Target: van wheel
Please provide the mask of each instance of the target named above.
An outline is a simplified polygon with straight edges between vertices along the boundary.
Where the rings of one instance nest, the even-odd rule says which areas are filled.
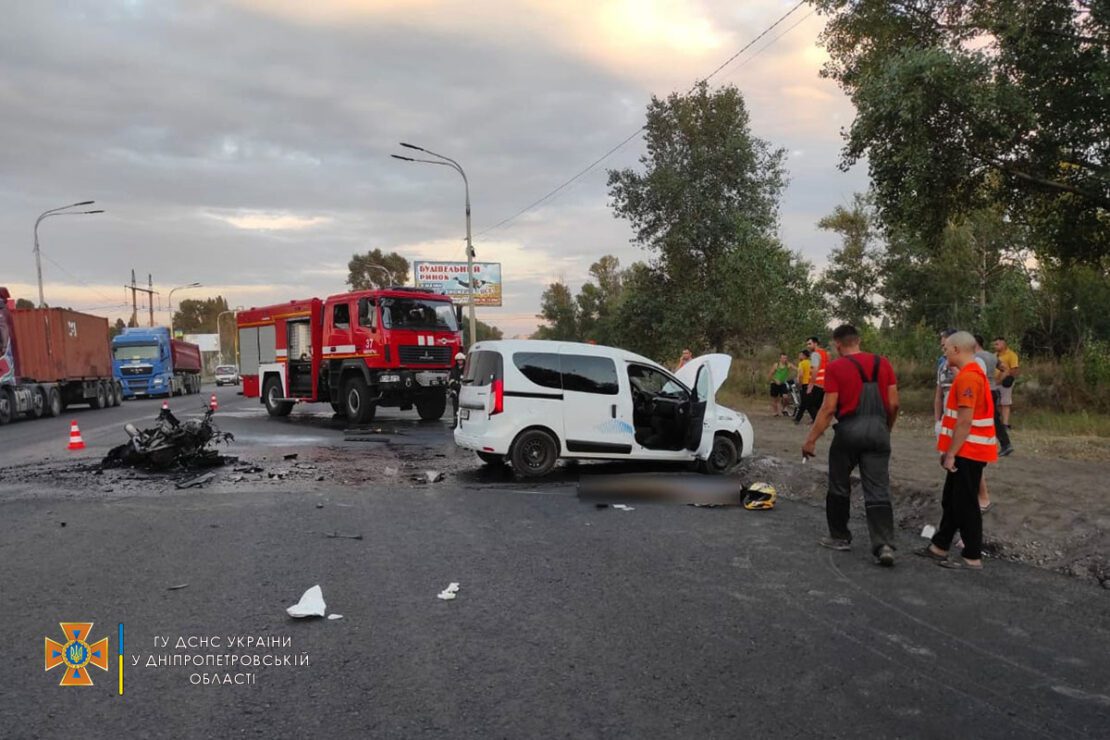
[[[479,451],[476,454],[483,463],[490,466],[501,466],[505,464],[505,456],[503,455]]]
[[[0,388],[0,425],[8,424],[13,420],[15,404],[14,403],[14,397],[9,389]]]
[[[737,464],[739,455],[735,442],[727,436],[719,435],[715,437],[713,447],[708,459],[704,462],[704,471],[709,474],[724,475],[731,471]]]
[[[447,401],[445,393],[435,393],[428,395],[422,396],[417,399],[415,404],[419,415],[422,420],[428,421],[439,420],[443,415],[446,409],[446,405]]]
[[[269,415],[275,417],[283,417],[288,415],[292,410],[294,404],[291,402],[277,400],[284,396],[280,378],[276,376],[272,376],[266,380],[263,392],[263,396],[266,408]]]
[[[372,400],[369,386],[364,378],[355,375],[349,379],[344,386],[343,402],[347,418],[351,423],[360,424],[368,423],[373,420],[376,410],[376,403]]]
[[[557,442],[549,433],[534,428],[523,433],[515,440],[510,454],[512,465],[515,471],[527,477],[541,477],[548,474],[556,464],[559,452]]]
[[[49,417],[57,417],[63,412],[63,406],[61,394],[57,386],[50,386],[46,393],[46,404],[44,408],[45,415]]]
[[[99,410],[105,408],[107,404],[107,392],[103,383],[99,381],[96,385],[96,390],[95,395],[89,402],[91,408]]]

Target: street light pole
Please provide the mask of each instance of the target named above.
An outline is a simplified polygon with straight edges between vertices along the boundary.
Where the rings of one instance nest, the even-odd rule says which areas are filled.
[[[170,290],[168,300],[168,305],[170,316],[170,331],[171,339],[174,338],[173,319],[173,310],[172,297],[174,292],[178,290],[198,287],[202,287],[198,281],[190,284],[176,287]]]
[[[34,227],[34,245],[33,250],[36,262],[37,278],[40,308],[45,308],[41,260],[41,253],[38,235],[37,231],[40,223],[45,219],[53,216],[70,215],[87,215],[103,213],[103,210],[78,211],[68,211],[67,209],[84,206],[91,205],[95,202],[90,200],[48,210],[42,213],[36,220]]]
[[[419,151],[437,158],[442,161],[414,158],[393,154],[392,157],[403,161],[416,162],[448,166],[456,170],[461,176],[464,182],[465,194],[465,203],[468,281],[467,279],[469,311],[468,309],[470,342],[472,346],[476,341],[476,325],[474,291],[473,261],[475,254],[472,244],[471,231],[471,206],[468,179],[462,166],[453,159],[412,144],[400,142],[402,147]]]

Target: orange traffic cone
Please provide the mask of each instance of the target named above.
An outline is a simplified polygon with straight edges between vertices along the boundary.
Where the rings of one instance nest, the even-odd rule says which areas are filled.
[[[85,445],[78,427],[77,421],[73,420],[71,423],[70,438],[68,448],[70,450],[78,450],[85,449]]]
[[[212,411],[218,410],[219,405],[215,394],[211,394],[210,407]]]

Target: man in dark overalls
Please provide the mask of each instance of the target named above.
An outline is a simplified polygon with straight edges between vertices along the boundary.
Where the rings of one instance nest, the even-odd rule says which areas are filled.
[[[451,400],[453,411],[453,421],[452,428],[456,427],[458,422],[459,395],[461,387],[461,380],[464,369],[466,356],[461,351],[455,355],[453,364],[449,372],[448,381],[448,392]]]
[[[852,537],[848,528],[850,511],[851,474],[858,466],[862,484],[872,553],[882,566],[894,565],[894,524],[889,482],[890,434],[896,420],[899,406],[896,379],[889,361],[884,357],[861,351],[859,334],[855,327],[845,324],[833,331],[833,342],[839,358],[828,365],[823,403],[802,450],[805,459],[815,456],[815,444],[835,417],[834,438],[829,450],[829,480],[826,508],[829,536],[818,541],[822,546],[836,550],[849,550]]]

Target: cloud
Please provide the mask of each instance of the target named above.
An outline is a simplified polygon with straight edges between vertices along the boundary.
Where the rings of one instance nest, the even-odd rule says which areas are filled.
[[[317,216],[306,217],[285,213],[246,212],[235,214],[222,214],[209,212],[208,216],[231,225],[239,229],[269,231],[301,230],[328,223],[333,219],[327,217]]]

